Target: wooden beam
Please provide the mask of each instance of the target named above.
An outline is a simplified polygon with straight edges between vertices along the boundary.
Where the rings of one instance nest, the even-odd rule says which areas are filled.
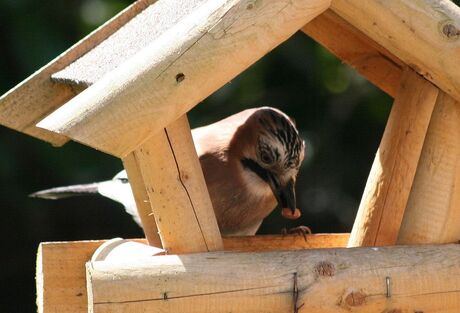
[[[402,74],[403,62],[396,57],[387,50],[368,37],[332,11],[329,9],[302,27],[302,31],[311,37],[339,58],[343,62],[349,65],[375,85],[391,96],[395,98],[400,83],[400,79]]]
[[[460,47],[460,9],[453,1],[423,0],[416,1],[410,0],[365,0],[361,1],[349,0],[333,0],[331,6],[332,10],[362,32],[395,55],[417,72],[460,102],[460,65],[458,54]]]
[[[137,148],[147,139],[160,131],[288,38],[304,25],[329,7],[331,0],[305,0],[289,1],[281,0],[248,2],[244,0],[208,0],[190,15],[180,21],[151,44],[108,74],[40,122],[38,126],[70,137],[75,140],[122,158]]]
[[[405,212],[398,239],[399,244],[453,243],[460,241],[460,104],[447,94],[441,92],[435,107],[428,130],[415,177],[412,189]]]
[[[37,304],[39,313],[84,313],[88,312],[86,282],[85,263],[90,260],[97,248],[106,241],[100,240],[98,241],[56,242],[41,243],[38,250],[36,279],[37,287]],[[321,248],[344,247],[348,239],[348,234],[316,234],[307,236],[307,241],[302,236],[292,235],[283,236],[277,235],[223,238],[224,248],[229,251],[258,251],[291,250],[314,248]],[[147,243],[145,239],[137,239],[138,242]]]
[[[169,253],[175,254],[208,251],[222,250],[222,240],[204,178],[194,145],[187,117],[184,115],[161,132],[144,143],[134,154],[148,194],[163,247]]]
[[[457,313],[460,306],[460,292],[458,284],[460,277],[460,245],[440,246],[400,246],[381,248],[330,249],[257,253],[224,253],[220,252],[175,256],[157,256],[137,262],[87,262],[88,282],[88,292],[93,301],[89,305],[89,312],[99,313],[112,312],[223,312],[261,312],[268,313],[291,312],[327,313],[348,312],[434,312]]]
[[[396,243],[404,211],[406,207],[426,133],[437,97],[438,89],[410,69],[406,69],[402,78],[401,86],[396,97],[376,156],[363,194],[348,246],[366,246],[391,245]]]
[[[78,58],[83,55],[112,34],[120,27],[154,1],[150,0],[139,0],[97,29],[81,41],[37,71],[23,82],[2,96],[0,98],[0,124],[5,126],[59,146],[68,141],[67,137],[36,127],[35,124],[41,120],[77,94],[79,91],[68,85],[54,83],[51,79],[52,74],[64,68]]]
[[[148,195],[139,166],[139,163],[134,152],[123,159],[123,164],[128,175],[128,177],[133,193],[136,203],[137,210],[145,236],[148,241],[149,245],[157,247],[163,247],[158,233],[158,229],[156,225]]]

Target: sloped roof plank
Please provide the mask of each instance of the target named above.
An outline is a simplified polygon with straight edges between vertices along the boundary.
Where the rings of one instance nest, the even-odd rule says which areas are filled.
[[[69,140],[65,135],[53,133],[49,131],[35,127],[36,123],[65,103],[75,96],[79,90],[67,85],[54,83],[50,78],[52,74],[63,69],[109,36],[133,17],[143,10],[149,5],[155,1],[151,0],[139,0],[117,15],[63,53],[5,94],[0,97],[0,124],[13,129],[51,143],[57,146],[62,145]]]
[[[124,62],[151,43],[167,30],[172,27],[206,1],[204,0],[190,0],[186,1],[178,0],[159,0],[145,9],[136,16],[123,25],[114,33],[74,62],[70,64],[62,70],[52,75],[54,81],[87,87]]]
[[[142,50],[106,75],[39,123],[37,126],[62,134],[82,143],[116,156],[123,157],[138,147],[147,139],[179,117],[288,38],[313,18],[326,10],[330,4],[330,0],[281,0],[248,2],[240,0],[209,0]]]

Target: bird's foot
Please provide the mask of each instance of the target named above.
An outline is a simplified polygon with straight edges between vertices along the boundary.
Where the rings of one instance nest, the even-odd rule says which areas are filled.
[[[282,233],[283,235],[292,234],[302,235],[306,241],[307,239],[307,234],[309,235],[313,234],[312,233],[311,229],[307,226],[303,225],[300,226],[288,229],[284,228],[282,229]]]

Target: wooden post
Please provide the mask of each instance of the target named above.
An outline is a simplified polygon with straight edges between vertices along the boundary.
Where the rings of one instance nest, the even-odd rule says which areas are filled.
[[[403,74],[401,86],[396,97],[376,156],[366,185],[348,245],[349,247],[387,245],[395,244],[398,236],[399,230],[409,195],[428,126],[438,93],[438,89],[410,69],[406,69]]]
[[[391,96],[395,97],[400,84],[400,80],[402,73],[403,63],[396,57],[387,50],[368,37],[339,16],[330,9],[328,9],[303,27],[302,31],[308,35],[338,57],[341,61],[349,65],[375,85]]]
[[[440,92],[428,130],[414,182],[402,223],[398,240],[398,244],[417,244],[457,242],[460,238],[460,103],[443,92]]]
[[[174,254],[209,251],[222,250],[223,246],[221,237],[204,178],[194,145],[187,117],[184,115],[165,129],[145,142],[140,148],[133,152],[147,192],[163,246],[166,251]]]
[[[132,153],[123,159],[123,164],[128,175],[128,177],[133,193],[136,203],[137,209],[145,236],[148,241],[149,245],[157,247],[162,247],[161,241],[159,236],[158,231],[147,192],[139,166],[134,153]]]
[[[240,253],[220,252],[184,255],[157,256],[129,263],[103,261],[87,263],[88,280],[88,292],[93,300],[89,305],[89,312],[99,313],[112,312],[133,312],[242,313],[253,312],[276,313],[285,312],[320,313],[354,312],[358,313],[379,312],[430,312],[459,313],[460,295],[458,283],[460,279],[460,244],[441,246],[399,246],[379,248],[328,249],[257,253]]]
[[[88,307],[86,283],[85,263],[90,260],[96,249],[106,241],[98,241],[56,242],[41,243],[38,250],[36,279],[37,289],[37,304],[39,313],[88,313]],[[307,236],[307,240],[297,235],[273,235],[242,237],[233,237],[223,238],[224,247],[225,251],[265,251],[290,250],[345,247],[348,240],[349,234],[316,234]],[[146,243],[146,239],[136,239],[135,241]]]

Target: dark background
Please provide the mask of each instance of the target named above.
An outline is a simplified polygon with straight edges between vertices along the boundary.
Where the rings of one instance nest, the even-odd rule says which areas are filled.
[[[295,118],[307,145],[306,157],[299,176],[297,188],[299,205],[304,211],[303,219],[297,223],[310,226],[313,232],[349,232],[391,105],[391,99],[302,33],[298,33],[210,97],[190,112],[189,116],[192,127],[210,123],[246,108],[265,105],[277,107]],[[48,144],[0,126],[0,203],[1,217],[0,234],[2,251],[0,273],[0,312],[35,312],[35,252],[40,241],[51,241],[141,237],[142,233],[117,203],[100,197],[89,197],[50,201],[27,198],[29,193],[50,187],[110,179],[122,166],[118,159],[72,142],[61,148],[53,148]],[[6,92],[131,2],[110,0],[42,0],[0,0],[0,95]],[[275,212],[261,228],[260,233],[278,233],[287,223],[279,219],[279,212]]]

